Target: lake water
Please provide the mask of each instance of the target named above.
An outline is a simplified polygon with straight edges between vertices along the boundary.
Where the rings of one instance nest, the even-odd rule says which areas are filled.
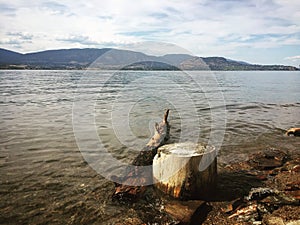
[[[196,72],[150,71],[152,72],[111,71],[0,71],[0,193],[1,197],[0,208],[0,223],[49,223],[54,224],[79,223],[112,224],[126,215],[137,216],[139,211],[111,202],[111,195],[114,185],[104,177],[114,172],[115,163],[129,163],[153,134],[154,123],[160,121],[165,109],[171,109],[169,119],[171,130],[170,142],[180,142],[185,141],[202,142],[219,147],[219,164],[224,165],[229,162],[246,159],[248,153],[269,148],[274,148],[298,152],[300,145],[300,138],[284,136],[285,130],[291,127],[300,127],[300,72]],[[110,167],[108,171],[103,171],[103,167]]]

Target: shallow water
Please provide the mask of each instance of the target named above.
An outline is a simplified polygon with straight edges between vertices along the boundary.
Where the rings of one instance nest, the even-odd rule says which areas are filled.
[[[130,208],[111,202],[110,197],[114,184],[103,177],[115,173],[120,166],[115,164],[130,162],[153,134],[154,123],[160,121],[165,109],[170,108],[171,142],[191,141],[196,142],[203,142],[221,147],[219,151],[219,163],[224,164],[234,161],[245,159],[250,152],[271,148],[294,151],[298,151],[300,146],[300,138],[283,136],[285,130],[291,127],[300,127],[300,72],[192,72],[186,73],[169,71],[163,72],[93,71],[0,71],[0,193],[1,197],[0,210],[0,223],[61,223],[90,222],[110,224],[127,215],[137,216]]]

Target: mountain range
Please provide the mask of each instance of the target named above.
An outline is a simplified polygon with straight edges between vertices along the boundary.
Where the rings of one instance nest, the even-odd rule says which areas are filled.
[[[298,70],[300,69],[292,66],[276,65],[263,65],[251,64],[244,62],[227,59],[223,57],[200,57],[187,54],[169,54],[162,56],[158,56],[148,55],[141,52],[109,48],[95,49],[97,48],[74,49],[68,49],[50,50],[32,53],[23,54],[5,49],[0,49],[0,69],[99,69],[138,70],[292,70]]]

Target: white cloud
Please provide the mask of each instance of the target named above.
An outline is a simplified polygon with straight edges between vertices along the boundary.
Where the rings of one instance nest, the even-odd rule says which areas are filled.
[[[61,1],[50,0],[30,1],[13,0],[6,4],[0,1],[3,6],[0,16],[0,31],[1,47],[13,50],[17,48],[23,52],[59,48],[86,47],[119,47],[131,45],[137,42],[148,41],[158,41],[171,42],[199,55],[217,55],[230,56],[238,52],[240,47],[259,48],[272,48],[289,45],[300,45],[300,0],[247,0],[243,1],[225,0],[209,0],[193,1],[167,0],[163,1],[155,0],[150,1],[146,0],[137,1],[121,0]],[[9,37],[8,32],[32,35],[31,42],[23,42],[21,36]],[[18,41],[18,46],[13,44]]]
[[[296,55],[298,56],[292,56],[284,58],[286,60],[299,61],[300,61],[300,55]]]

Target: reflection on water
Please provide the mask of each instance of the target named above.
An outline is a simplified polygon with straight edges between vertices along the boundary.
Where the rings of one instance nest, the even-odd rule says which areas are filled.
[[[128,163],[145,144],[153,133],[154,123],[159,121],[165,109],[170,107],[171,141],[176,142],[187,140],[209,142],[212,133],[226,128],[224,139],[220,153],[220,164],[233,160],[241,160],[247,153],[271,147],[287,150],[299,150],[300,142],[299,138],[283,137],[284,129],[300,126],[300,72],[218,72],[213,74],[208,72],[191,72],[187,74],[179,72],[139,72],[59,71],[0,71],[0,168],[1,176],[0,191],[2,200],[0,204],[1,215],[0,221],[11,221],[16,223],[20,221],[34,222],[36,217],[52,223],[56,217],[60,221],[70,222],[71,217],[80,210],[90,215],[96,214],[95,221],[104,221],[113,223],[114,219],[130,213],[128,208],[114,204],[109,200],[113,185],[90,168],[79,151],[75,140],[72,123],[73,101],[92,102],[95,127],[99,139],[103,145],[115,158]],[[226,120],[226,127],[215,127],[211,125],[214,118],[212,111],[224,112],[220,118]],[[88,141],[91,136],[91,127],[83,125],[80,131]],[[89,117],[83,109],[78,114],[83,120]],[[218,83],[210,84],[212,74]],[[223,103],[216,94],[220,93],[224,95]],[[89,150],[94,149],[92,143]]]

